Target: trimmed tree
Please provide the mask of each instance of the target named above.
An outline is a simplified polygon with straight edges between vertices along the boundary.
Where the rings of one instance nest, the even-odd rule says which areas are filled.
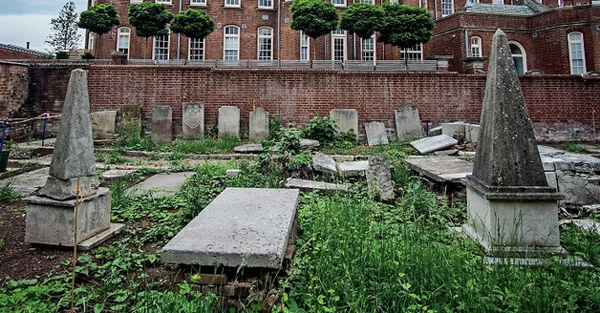
[[[139,3],[130,5],[128,12],[129,23],[135,28],[135,33],[137,36],[145,38],[144,59],[146,58],[146,51],[148,38],[160,35],[167,35],[168,31],[166,28],[167,24],[173,19],[173,14],[167,10],[165,6],[161,4],[146,2]]]
[[[78,32],[77,22],[78,16],[75,4],[73,1],[68,1],[63,7],[59,13],[58,17],[51,19],[50,23],[52,32],[48,37],[48,38],[45,42],[52,46],[55,52],[58,52],[62,50],[69,50],[77,47],[82,36]]]
[[[292,4],[290,8],[292,20],[290,25],[292,29],[301,31],[308,36],[315,39],[329,33],[338,27],[338,20],[339,18],[337,9],[329,2],[325,2],[321,0],[295,0]],[[313,44],[313,58],[314,60],[315,48]]]
[[[108,32],[115,26],[119,25],[120,22],[118,13],[113,5],[98,4],[100,5],[93,6],[86,10],[81,13],[80,18],[78,24],[79,27],[89,30],[90,32],[98,34],[99,37]]]
[[[384,11],[382,7],[371,4],[363,3],[359,3],[349,6],[341,15],[340,27],[364,39],[370,38],[373,34],[376,31],[381,27],[381,23],[384,15]]]
[[[396,46],[402,49],[407,49],[417,44],[428,42],[431,38],[434,25],[429,12],[425,9],[408,5],[390,4],[383,4],[384,14],[379,30],[380,34],[378,41]],[[408,70],[408,64],[406,56],[405,59],[405,65]]]
[[[173,32],[182,34],[190,38],[201,39],[213,32],[215,25],[214,21],[203,11],[199,11],[192,9],[188,9],[179,13],[174,17],[174,21],[171,25],[171,29]]]

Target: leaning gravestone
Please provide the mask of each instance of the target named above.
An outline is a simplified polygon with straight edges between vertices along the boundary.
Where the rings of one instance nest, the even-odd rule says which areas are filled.
[[[142,132],[142,119],[141,106],[136,104],[126,104],[121,107],[121,119],[120,130],[124,132],[134,134],[139,136]]]
[[[116,131],[116,125],[117,111],[102,111],[91,113],[92,128],[93,138],[98,140],[107,139],[111,139],[115,137]]]
[[[368,167],[366,171],[366,174],[369,190],[384,200],[391,200],[395,198],[392,179],[391,178],[391,167],[386,156],[370,156],[368,162]]]
[[[152,135],[153,139],[157,142],[167,143],[172,141],[172,111],[171,107],[167,106],[156,106],[152,108]]]
[[[350,131],[354,132],[356,137],[358,138],[358,114],[357,110],[353,109],[335,109],[330,111],[330,119],[336,122],[338,128],[337,131],[339,133],[350,132]]]
[[[106,231],[104,235],[108,236],[111,231],[110,216],[110,191],[106,188],[98,188],[99,182],[96,171],[92,134],[86,71],[78,69],[72,72],[69,83],[49,173],[46,183],[39,191],[37,196],[28,197],[24,200],[27,204],[26,233],[25,238],[27,242],[34,243],[65,246],[73,246],[75,231],[75,208],[78,204],[79,212],[77,222],[77,244],[91,237],[101,240],[107,238],[98,235]],[[81,192],[78,198],[78,187]]]
[[[326,154],[320,153],[319,154],[318,152],[314,154],[313,159],[313,167],[315,171],[317,171],[332,174],[337,174],[338,172],[335,160],[330,156]]]
[[[397,138],[398,141],[408,141],[417,139],[423,137],[423,132],[421,126],[419,112],[418,108],[414,108],[408,105],[404,105],[394,112],[395,114],[395,118]]]
[[[235,137],[239,138],[240,132],[240,111],[238,107],[232,106],[224,106],[219,108],[218,123],[218,138],[231,137]]]
[[[258,108],[254,111],[249,113],[249,139],[254,142],[259,141],[265,140],[269,135],[269,113],[262,108]]]
[[[385,127],[385,124],[381,122],[371,122],[365,124],[365,129],[367,137],[368,145],[370,146],[381,145],[385,145],[389,144]]]
[[[182,119],[183,139],[198,139],[203,138],[204,134],[204,104],[199,102],[188,102],[182,104]]]
[[[467,188],[468,223],[462,229],[482,245],[488,254],[519,252],[531,253],[540,250],[548,252],[561,252],[558,222],[558,205],[557,200],[561,199],[555,188],[548,186],[531,123],[506,36],[500,29],[494,33],[480,125],[481,129],[473,171],[473,175],[467,176],[463,181]]]

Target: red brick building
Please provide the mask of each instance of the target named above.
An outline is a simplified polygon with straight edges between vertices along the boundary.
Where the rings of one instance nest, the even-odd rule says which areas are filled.
[[[341,30],[313,40],[290,28],[290,6],[293,1],[281,0],[149,0],[164,4],[173,14],[191,8],[206,11],[216,24],[215,30],[202,41],[189,39],[183,35],[173,34],[148,39],[137,37],[127,20],[127,7],[143,0],[90,0],[89,5],[105,3],[115,5],[121,17],[121,24],[102,36],[88,35],[86,46],[98,58],[109,58],[114,51],[126,52],[128,59],[181,60],[256,60],[260,61],[281,60],[396,60],[405,57],[419,60],[441,55],[451,56],[450,70],[461,73],[485,70],[485,59],[489,54],[492,33],[498,28],[502,28],[509,38],[518,70],[523,73],[532,70],[540,70],[549,74],[583,74],[600,68],[600,2],[589,0],[543,0],[544,5],[528,0],[479,0],[447,0],[407,0],[402,2],[411,5],[425,7],[431,12],[436,24],[432,40],[423,46],[419,45],[405,52],[389,45],[384,45],[376,41],[376,33],[372,39],[365,40]],[[341,12],[349,5],[360,2],[367,2],[379,5],[388,0],[330,0]]]
[[[0,44],[0,59],[38,59],[44,57],[46,53],[41,52],[9,44]]]

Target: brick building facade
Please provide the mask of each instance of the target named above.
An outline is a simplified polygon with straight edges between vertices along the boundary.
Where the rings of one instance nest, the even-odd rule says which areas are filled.
[[[491,37],[496,28],[502,28],[511,42],[520,73],[535,69],[554,74],[581,74],[599,69],[600,63],[600,2],[589,0],[543,0],[544,5],[527,0],[406,0],[401,3],[424,7],[430,11],[436,23],[432,40],[423,46],[412,49],[405,55],[410,59],[425,59],[440,55],[451,55],[450,70],[468,74],[488,56],[491,45]],[[119,50],[126,53],[129,59],[150,59],[161,60],[186,59],[209,60],[223,59],[236,60],[333,60],[395,60],[403,58],[404,54],[397,48],[377,42],[375,34],[374,40],[365,40],[343,31],[336,32],[313,40],[290,28],[290,8],[292,1],[282,0],[149,0],[165,4],[166,8],[174,14],[190,8],[206,11],[215,22],[217,28],[203,41],[191,40],[184,36],[172,33],[167,36],[148,39],[137,37],[127,20],[127,8],[132,4],[143,0],[90,0],[88,5],[101,4],[114,4],[120,14],[121,24],[108,33],[101,36],[88,34],[86,47],[94,52],[97,58],[109,58],[113,52]],[[360,1],[381,5],[385,0],[330,0],[342,12],[347,6]],[[487,67],[484,61],[482,71]]]
[[[13,45],[7,44],[0,44],[0,60],[5,59],[22,59],[20,60],[27,59],[38,59],[46,56],[46,53],[41,52]]]

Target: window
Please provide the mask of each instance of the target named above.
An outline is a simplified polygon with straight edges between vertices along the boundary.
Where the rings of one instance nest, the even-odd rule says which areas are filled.
[[[225,7],[241,7],[240,0],[225,0]]]
[[[130,3],[141,3],[144,1],[142,0],[131,0]]]
[[[406,57],[409,60],[416,60],[420,61],[423,59],[422,52],[422,44],[418,44],[408,49],[402,49],[401,52],[401,58],[403,61]]]
[[[442,13],[442,17],[452,14],[454,11],[453,4],[453,0],[441,0],[441,4],[442,8],[441,7]]]
[[[156,60],[168,60],[169,58],[169,34],[161,36],[156,36],[154,37],[153,50],[153,59]]]
[[[471,43],[471,56],[474,57],[481,57],[482,55],[481,42],[481,38],[476,36],[472,36],[470,41]]]
[[[374,4],[374,0],[361,0],[361,3]]]
[[[583,34],[579,32],[575,32],[568,34],[569,56],[571,74],[584,74],[586,71],[585,57],[584,47]]]
[[[513,59],[517,73],[517,74],[521,75],[525,73],[527,70],[526,54],[524,49],[523,48],[519,43],[515,42],[509,42],[509,46]]]
[[[339,7],[345,7],[346,5],[346,0],[331,0],[331,2],[334,6]]]
[[[427,1],[428,0],[421,0],[419,1],[419,5],[422,9],[423,8],[427,9],[428,6]]]
[[[190,38],[189,41],[189,51],[188,56],[189,60],[204,60],[205,56],[204,54],[205,52],[205,38]]]
[[[156,3],[169,4],[171,4],[171,0],[155,0]]]
[[[239,60],[239,27],[235,26],[226,26],[224,29],[224,60]]]
[[[190,6],[205,6],[207,5],[207,1],[205,0],[190,0]]]
[[[272,29],[267,27],[258,28],[258,53],[257,53],[259,61],[269,60],[273,59],[272,55],[272,51],[273,33]]]
[[[374,60],[375,58],[375,35],[374,35],[370,38],[361,40],[361,59],[364,60]]]
[[[332,59],[336,61],[342,61],[346,60],[346,31],[339,28],[332,32]]]
[[[88,36],[88,50],[94,50],[95,34],[91,32],[90,32]]]
[[[258,8],[267,9],[272,9],[273,7],[273,0],[258,0]]]
[[[501,4],[499,5],[503,4],[503,0],[492,0],[492,4]]]
[[[390,4],[397,4],[398,2],[398,0],[390,0]]]
[[[310,43],[309,38],[304,32],[300,32],[300,60],[302,60],[306,61],[310,60]]]
[[[130,29],[126,27],[123,27],[118,29],[117,47],[117,51],[127,54],[128,59],[129,58],[130,38],[130,33],[131,33]]]

